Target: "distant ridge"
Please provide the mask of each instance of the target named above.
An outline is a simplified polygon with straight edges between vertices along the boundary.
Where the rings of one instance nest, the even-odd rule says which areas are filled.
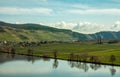
[[[120,39],[120,31],[116,32],[112,31],[106,31],[100,32],[93,34],[84,34],[72,31],[72,30],[63,29],[59,29],[51,27],[50,27],[43,25],[35,24],[31,23],[23,24],[14,24],[8,23],[1,21],[0,22],[0,41],[5,41],[3,40],[10,41],[46,41],[44,40],[51,41],[68,41],[81,40],[85,41],[86,40],[95,40],[99,37],[97,36],[101,36],[103,38],[101,39],[107,40],[111,40]]]

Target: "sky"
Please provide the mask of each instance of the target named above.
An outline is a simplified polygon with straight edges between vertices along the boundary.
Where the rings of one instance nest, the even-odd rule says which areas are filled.
[[[88,34],[97,32],[102,31],[120,31],[120,0],[0,0],[0,21],[2,21],[19,24],[20,23],[34,23],[41,24],[53,27],[65,29],[68,29],[82,33],[84,33]]]

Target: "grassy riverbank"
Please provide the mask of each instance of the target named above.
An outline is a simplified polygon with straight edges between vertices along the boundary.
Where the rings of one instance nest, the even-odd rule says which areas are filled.
[[[92,43],[87,44],[73,43],[56,43],[52,44],[41,44],[40,46],[26,47],[22,47],[16,46],[15,49],[15,53],[19,54],[30,55],[39,56],[48,57],[55,58],[55,54],[56,55],[58,59],[70,60],[79,61],[83,61],[97,63],[107,64],[120,65],[120,45],[119,43],[115,44],[101,44],[103,45],[95,44],[90,44]],[[34,52],[29,54],[30,53],[27,52],[29,51]]]

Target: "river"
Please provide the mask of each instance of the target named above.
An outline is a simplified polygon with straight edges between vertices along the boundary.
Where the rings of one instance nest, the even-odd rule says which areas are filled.
[[[87,63],[79,62],[69,61],[53,59],[44,58],[28,56],[20,55],[9,54],[5,53],[1,53],[0,56],[0,77],[120,77],[120,68],[119,66],[115,66],[103,65]]]

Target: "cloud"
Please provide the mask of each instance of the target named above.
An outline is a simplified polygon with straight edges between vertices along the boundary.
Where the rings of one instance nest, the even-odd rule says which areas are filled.
[[[110,27],[111,30],[120,31],[120,21],[117,21],[113,24],[115,25],[112,25],[111,29]]]
[[[116,21],[113,25],[104,25],[95,23],[85,22],[81,22],[79,23],[75,26],[74,26],[72,30],[82,33],[84,33],[89,34],[98,32],[103,31],[120,31],[120,21]]]
[[[71,29],[77,24],[75,23],[67,23],[64,21],[60,21],[62,22],[53,23],[55,24],[50,24],[50,26],[62,29]]]
[[[27,14],[25,15],[30,14],[49,14],[54,10],[47,8],[21,8],[7,7],[0,7],[0,14],[14,14],[12,15],[17,14]]]
[[[78,23],[75,27],[74,26],[72,30],[82,33],[84,33],[88,34],[97,32],[107,30],[108,29],[105,25],[101,25],[96,23],[85,22],[82,22]]]
[[[120,31],[120,21],[117,21],[113,24],[115,25],[108,25],[110,26],[106,25],[100,24],[88,22],[84,22],[74,23],[68,23],[64,21],[63,21],[56,23],[50,25],[53,27],[63,29],[69,29],[73,31],[80,32],[81,33],[90,34],[102,31]]]
[[[16,24],[20,24],[20,22],[18,21],[16,22],[14,23]]]
[[[64,21],[59,22],[54,24],[51,24],[53,28],[54,27],[62,29],[69,29],[77,32],[89,34],[90,33],[94,33],[99,31],[103,31],[109,28],[106,26],[95,23],[86,22],[72,23],[67,23]]]
[[[72,9],[70,10],[66,10],[70,13],[77,14],[107,14],[116,15],[120,15],[120,9],[88,9],[84,10],[78,9]]]

